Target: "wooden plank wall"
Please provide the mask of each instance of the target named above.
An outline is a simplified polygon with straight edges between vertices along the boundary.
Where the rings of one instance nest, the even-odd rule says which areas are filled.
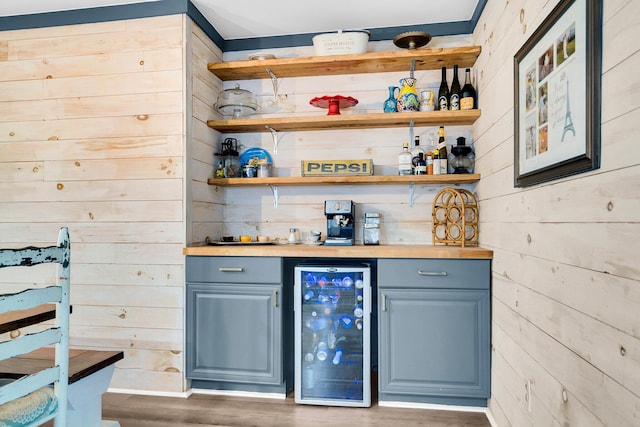
[[[205,236],[222,236],[223,223],[224,194],[221,189],[208,185],[207,179],[212,177],[215,165],[214,154],[220,150],[221,134],[207,126],[207,120],[219,118],[214,106],[218,94],[221,89],[221,81],[207,70],[207,63],[222,61],[222,52],[193,21],[187,18],[189,41],[186,46],[188,59],[186,74],[191,87],[188,96],[191,101],[190,125],[189,150],[190,167],[187,171],[190,186],[185,193],[187,197],[191,197],[187,204],[192,209],[187,221],[187,244],[203,241]]]
[[[184,275],[182,249],[185,245],[184,172],[185,111],[183,51],[184,39],[183,15],[38,29],[0,32],[0,241],[3,246],[21,246],[54,242],[59,226],[69,226],[72,242],[72,290],[71,343],[74,347],[125,350],[125,359],[118,364],[111,386],[117,388],[182,392],[183,388],[183,289]],[[0,279],[7,287],[32,282],[32,277],[14,277],[10,271]]]
[[[279,187],[278,207],[275,208],[270,188],[217,189],[225,192],[226,198],[224,233],[235,236],[245,234],[287,238],[289,227],[298,227],[302,232],[303,239],[310,229],[325,231],[324,200],[341,199],[352,200],[356,203],[357,227],[357,242],[361,243],[364,212],[377,212],[382,213],[381,242],[394,244],[431,243],[431,207],[433,198],[442,186],[416,186],[413,201],[414,206],[410,207],[409,189],[408,185],[379,185],[345,186],[330,185],[313,187]],[[236,137],[244,149],[257,146],[266,149],[273,158],[275,176],[300,176],[301,160],[330,159],[373,159],[375,174],[397,174],[397,157],[404,141],[410,141],[409,127],[405,128],[286,132],[279,133],[277,154],[271,133],[226,135]],[[405,72],[278,79],[278,100],[274,100],[272,80],[225,81],[222,88],[232,88],[236,84],[257,94],[262,108],[258,113],[265,116],[325,115],[327,110],[310,106],[309,101],[314,97],[339,94],[356,98],[359,102],[355,107],[341,110],[343,115],[371,112],[382,112],[383,103],[388,96],[388,86],[399,86],[399,79],[409,76],[409,69]],[[440,70],[416,71],[418,90],[431,89],[437,92],[440,81]],[[435,37],[428,46],[437,47],[469,45],[471,38],[467,36]],[[313,47],[306,47],[268,50],[278,57],[313,56]],[[444,126],[449,145],[459,136],[466,136],[468,143],[472,143],[470,126]],[[437,141],[437,127],[416,127],[413,132],[421,137],[421,145],[426,145],[431,137]],[[398,49],[390,42],[369,42],[368,50],[391,51]],[[224,60],[245,60],[253,51],[225,52]],[[464,80],[464,72],[460,71],[460,78]],[[463,187],[473,191],[473,185]],[[452,80],[452,70],[447,77]]]
[[[514,189],[513,184],[513,56],[559,1],[516,0],[488,2],[474,34],[475,44],[482,45],[482,53],[476,65],[480,103],[483,113],[473,130],[478,157],[477,166],[483,177],[476,190],[480,198],[481,245],[494,250],[492,316],[492,398],[488,407],[497,426],[640,426],[640,266],[639,216],[640,173],[637,136],[640,131],[640,102],[638,96],[640,56],[637,39],[640,34],[640,2],[627,0],[605,0],[603,28],[602,119],[602,164],[600,170],[526,189]],[[525,396],[529,386],[530,400]]]

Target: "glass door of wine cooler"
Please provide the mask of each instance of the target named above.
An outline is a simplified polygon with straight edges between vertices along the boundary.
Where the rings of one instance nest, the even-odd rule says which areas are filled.
[[[310,266],[299,265],[295,269],[295,388],[295,403],[341,406],[371,406],[370,354],[371,300],[370,268],[360,266],[352,267]]]

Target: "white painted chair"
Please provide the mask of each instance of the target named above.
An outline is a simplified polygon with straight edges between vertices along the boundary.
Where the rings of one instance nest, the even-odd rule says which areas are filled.
[[[55,365],[30,375],[0,385],[0,426],[38,426],[53,418],[55,427],[66,427],[67,423],[69,326],[70,304],[70,242],[67,228],[60,228],[57,246],[43,247],[29,247],[21,249],[0,249],[0,268],[9,267],[28,267],[45,263],[57,263],[57,284],[44,287],[26,289],[18,293],[3,294],[0,288],[0,314],[29,309],[50,303],[55,303],[56,311],[55,319],[48,329],[0,342],[0,361],[31,352],[39,348],[54,345],[55,349]]]

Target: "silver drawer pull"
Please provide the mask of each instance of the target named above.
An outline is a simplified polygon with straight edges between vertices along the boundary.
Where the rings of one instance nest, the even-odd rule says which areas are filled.
[[[418,270],[418,274],[422,276],[447,276],[447,272],[435,272]]]
[[[219,271],[222,272],[243,272],[244,270],[244,268],[240,267],[219,267]]]

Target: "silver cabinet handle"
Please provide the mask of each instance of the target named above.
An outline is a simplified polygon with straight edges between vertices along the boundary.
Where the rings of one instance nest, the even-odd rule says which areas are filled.
[[[386,296],[383,292],[381,295],[382,302],[381,300],[381,304],[382,310],[383,312],[387,311],[386,304]]]
[[[417,274],[423,276],[447,276],[447,272],[435,272],[419,270],[418,269]]]
[[[219,267],[219,271],[222,272],[243,272],[244,270],[244,268],[240,267]]]
[[[274,299],[273,305],[274,307],[278,307],[278,292],[279,291],[275,290],[273,292],[273,301]]]

